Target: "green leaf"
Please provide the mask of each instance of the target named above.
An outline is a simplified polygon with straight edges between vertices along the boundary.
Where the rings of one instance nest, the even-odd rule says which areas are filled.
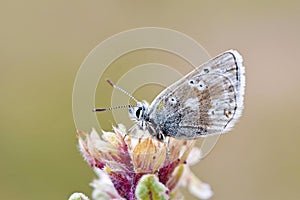
[[[138,200],[166,200],[168,199],[168,195],[166,193],[167,189],[158,179],[155,175],[144,175],[140,180],[136,188],[135,194]]]

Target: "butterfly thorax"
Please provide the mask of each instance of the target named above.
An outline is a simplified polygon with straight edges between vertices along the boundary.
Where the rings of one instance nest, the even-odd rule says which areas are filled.
[[[155,137],[159,140],[162,141],[165,139],[165,135],[164,134],[161,130],[160,126],[152,119],[150,117],[151,110],[148,102],[146,101],[142,101],[144,102],[138,102],[136,106],[129,107],[129,115],[131,119],[131,120],[135,121],[137,126],[136,128],[143,130],[147,130],[151,135]]]

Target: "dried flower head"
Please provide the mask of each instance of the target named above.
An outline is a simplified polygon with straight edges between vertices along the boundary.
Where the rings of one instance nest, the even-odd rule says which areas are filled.
[[[207,199],[212,196],[212,192],[208,184],[203,183],[196,178],[189,169],[189,162],[192,164],[200,160],[200,156],[191,155],[196,153],[200,154],[199,150],[194,148],[195,140],[178,140],[171,137],[168,145],[169,151],[169,156],[166,155],[167,144],[161,142],[151,137],[133,137],[127,134],[124,126],[120,125],[117,127],[113,127],[114,132],[103,132],[101,138],[98,133],[94,130],[89,134],[78,130],[79,142],[79,148],[83,156],[90,166],[94,168],[99,178],[91,184],[94,188],[93,199],[97,200],[108,199],[127,199],[131,200],[140,199],[183,199],[178,189],[179,186],[187,186],[191,192],[193,194],[200,199]]]

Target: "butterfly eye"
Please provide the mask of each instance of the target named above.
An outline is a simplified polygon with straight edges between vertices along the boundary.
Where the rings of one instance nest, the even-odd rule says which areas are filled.
[[[175,97],[170,97],[169,100],[170,103],[175,104],[177,103],[177,101]]]
[[[140,117],[142,109],[140,106],[136,111],[136,117],[139,119],[141,116]]]

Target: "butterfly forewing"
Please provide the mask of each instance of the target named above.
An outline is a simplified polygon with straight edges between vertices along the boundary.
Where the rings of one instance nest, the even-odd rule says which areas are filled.
[[[228,51],[210,60],[194,70],[159,94],[149,107],[150,120],[156,128],[156,130],[160,130],[164,134],[172,137],[184,139],[191,139],[214,134],[220,134],[229,130],[240,116],[243,106],[244,84],[245,84],[244,69],[242,65],[242,58],[238,52],[234,51]]]

